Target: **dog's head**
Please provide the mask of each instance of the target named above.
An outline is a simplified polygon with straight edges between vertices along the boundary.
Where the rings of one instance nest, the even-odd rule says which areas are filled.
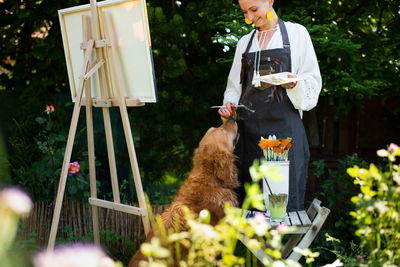
[[[233,120],[228,120],[218,128],[211,127],[206,133],[200,142],[199,146],[199,150],[211,149],[219,151],[227,151],[227,153],[232,153],[234,148],[234,144],[237,134],[237,123]]]
[[[235,164],[236,157],[233,153],[234,147],[237,140],[237,123],[233,120],[227,120],[224,124],[217,128],[210,128],[206,133],[200,142],[199,147],[196,149],[194,157],[194,168],[202,171],[205,176],[212,177],[216,177],[219,183],[227,185],[237,186],[237,174]]]

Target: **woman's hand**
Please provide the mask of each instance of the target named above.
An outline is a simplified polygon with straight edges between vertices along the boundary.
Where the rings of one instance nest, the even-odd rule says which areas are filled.
[[[282,84],[281,86],[287,89],[291,89],[296,86],[296,83],[298,82],[290,82],[292,83]],[[288,78],[296,78],[296,75],[292,74],[288,74],[288,76],[287,74]]]
[[[290,82],[292,83],[281,84],[281,86],[287,89],[291,89],[295,87],[297,83],[298,82]]]
[[[234,104],[232,103],[226,103],[225,105],[218,110],[219,115],[226,118],[229,118],[234,112],[236,108]]]

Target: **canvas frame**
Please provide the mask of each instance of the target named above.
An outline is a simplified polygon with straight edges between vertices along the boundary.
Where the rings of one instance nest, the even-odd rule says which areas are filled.
[[[112,44],[116,47],[118,56],[117,61],[118,68],[117,72],[119,77],[114,77],[112,73],[109,59],[110,55],[108,48],[104,48],[106,63],[105,70],[108,78],[107,93],[108,98],[114,98],[116,94],[116,88],[117,84],[121,84],[124,98],[128,100],[136,100],[147,103],[153,103],[157,102],[157,95],[155,74],[152,56],[152,51],[149,27],[145,0],[105,0],[97,3],[97,7],[101,37],[105,39],[110,37],[105,36],[104,21],[104,13],[107,12],[111,15],[112,29],[116,43]],[[58,10],[61,29],[72,100],[75,102],[78,87],[84,59],[84,52],[81,47],[84,42],[82,16],[90,16],[91,12],[90,8],[90,4]],[[91,88],[92,98],[97,99],[102,98],[98,71],[91,78]],[[119,78],[120,83],[116,82]]]

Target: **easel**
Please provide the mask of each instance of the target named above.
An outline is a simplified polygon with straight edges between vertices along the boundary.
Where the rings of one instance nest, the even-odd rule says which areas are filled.
[[[108,66],[106,63],[106,52],[110,53],[109,65],[114,77],[119,77],[118,65],[116,61],[117,56],[110,15],[104,14],[104,26],[106,38],[100,36],[100,24],[96,0],[90,0],[91,19],[87,16],[82,16],[83,22],[83,42],[80,48],[84,50],[84,61],[82,70],[82,74],[77,91],[63,163],[56,200],[50,234],[49,238],[48,249],[54,248],[57,231],[67,178],[72,149],[77,127],[81,106],[86,105],[86,113],[89,171],[90,181],[90,193],[89,204],[91,205],[93,225],[94,243],[100,245],[100,240],[98,219],[98,207],[106,208],[141,216],[146,236],[150,229],[150,224],[135,151],[129,119],[128,117],[127,106],[142,106],[145,104],[138,100],[132,99],[125,99],[122,90],[121,81],[117,78],[115,82],[116,96],[112,96],[112,90],[108,90],[112,85],[111,79],[105,70]],[[109,108],[112,106],[119,106],[125,136],[139,204],[139,208],[127,205],[121,204],[120,199],[112,135],[110,115]],[[101,107],[103,112],[103,116],[113,195],[113,202],[97,199],[95,166],[94,141],[92,107]],[[99,81],[101,92],[101,99],[92,99],[91,92],[90,78],[97,70],[99,74]],[[96,59],[90,64],[93,51],[96,52]],[[83,91],[85,88],[85,99],[83,99]]]

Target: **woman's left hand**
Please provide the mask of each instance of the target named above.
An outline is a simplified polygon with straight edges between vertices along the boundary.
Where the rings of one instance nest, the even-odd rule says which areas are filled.
[[[291,89],[295,87],[297,82],[293,82],[291,83],[281,84],[281,86],[287,89]]]

